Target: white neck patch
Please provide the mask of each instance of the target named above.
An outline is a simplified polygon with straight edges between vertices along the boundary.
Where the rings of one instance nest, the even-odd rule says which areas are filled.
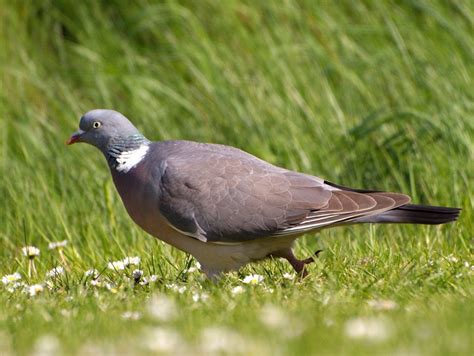
[[[116,159],[117,165],[116,170],[120,172],[126,173],[136,166],[140,162],[142,161],[149,149],[149,144],[143,144],[138,148],[134,150],[122,152]]]

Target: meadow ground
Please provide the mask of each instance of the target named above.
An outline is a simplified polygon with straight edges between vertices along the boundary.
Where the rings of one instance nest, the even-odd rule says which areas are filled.
[[[468,355],[474,351],[473,263],[474,93],[474,9],[472,1],[242,1],[89,1],[4,1],[0,4],[0,195],[0,278],[0,346],[1,354],[169,353],[292,354]],[[268,261],[225,276],[217,285],[203,280],[192,259],[145,234],[130,221],[115,191],[103,158],[93,147],[63,145],[84,111],[100,107],[115,108],[130,117],[149,139],[186,139],[235,145],[275,164],[313,174],[349,186],[399,191],[410,194],[415,202],[463,207],[459,222],[443,226],[359,226],[329,230],[300,239],[296,252],[302,257],[319,248],[324,250],[304,281],[295,280],[288,265],[280,261]],[[21,249],[28,244],[40,248],[40,255],[34,258],[36,273]],[[128,260],[108,269],[108,263],[128,256],[141,258]],[[48,250],[49,243],[66,240],[68,244]],[[245,277],[252,274],[264,276],[246,285]]]

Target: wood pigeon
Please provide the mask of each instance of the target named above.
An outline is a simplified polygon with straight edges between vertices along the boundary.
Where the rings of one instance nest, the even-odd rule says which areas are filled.
[[[148,233],[195,257],[208,277],[213,278],[224,272],[238,269],[248,263],[274,257],[287,259],[299,275],[306,276],[305,265],[313,261],[311,257],[304,260],[297,259],[292,252],[294,241],[303,234],[330,227],[360,223],[390,223],[443,224],[457,219],[461,209],[409,204],[410,198],[405,194],[353,189],[332,183],[318,177],[289,170],[275,166],[239,149],[229,146],[178,140],[152,142],[145,138],[125,116],[117,111],[98,109],[87,112],[80,120],[79,129],[69,139],[67,143],[86,142],[96,147],[105,155],[117,190],[131,218]]]

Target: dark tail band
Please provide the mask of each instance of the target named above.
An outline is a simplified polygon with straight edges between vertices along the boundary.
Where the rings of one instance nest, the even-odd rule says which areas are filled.
[[[391,210],[387,211],[380,214],[358,218],[353,220],[357,222],[378,223],[403,223],[424,224],[428,224],[432,225],[448,223],[457,220],[461,210],[460,208],[454,208],[422,205],[406,204]]]

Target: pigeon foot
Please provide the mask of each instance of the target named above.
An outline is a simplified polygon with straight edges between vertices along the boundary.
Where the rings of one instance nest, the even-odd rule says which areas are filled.
[[[269,256],[273,257],[284,258],[289,262],[296,272],[301,278],[305,278],[308,274],[308,272],[305,266],[315,261],[314,258],[317,257],[322,250],[317,250],[314,254],[314,257],[309,257],[303,260],[297,259],[292,250],[291,248],[282,250],[274,252]]]

